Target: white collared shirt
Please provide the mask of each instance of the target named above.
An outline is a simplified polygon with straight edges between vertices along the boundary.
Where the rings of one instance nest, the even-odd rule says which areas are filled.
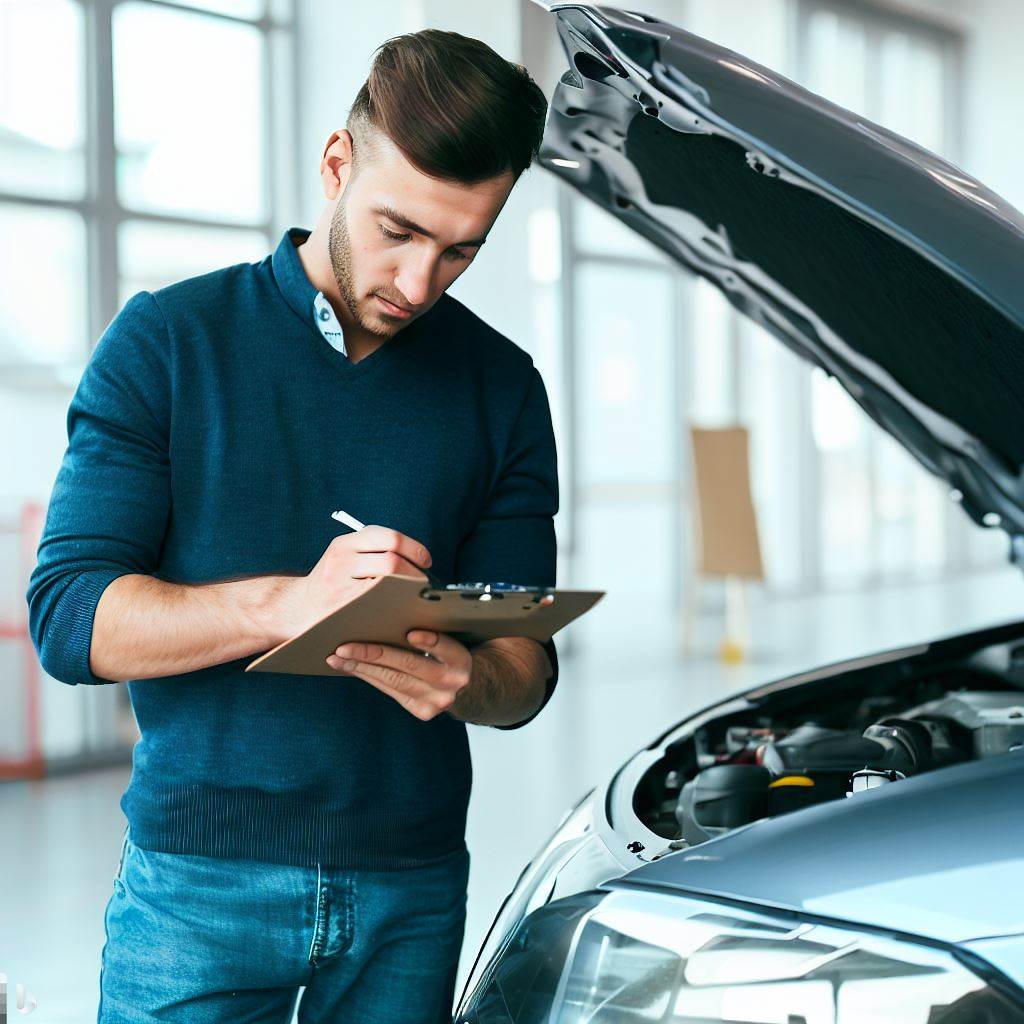
[[[320,290],[314,298],[314,318],[321,333],[331,346],[347,358],[347,351],[341,326],[331,305]]]

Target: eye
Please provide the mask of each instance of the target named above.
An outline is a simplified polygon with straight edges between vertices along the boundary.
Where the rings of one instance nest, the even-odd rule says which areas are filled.
[[[384,226],[383,224],[378,225],[381,232],[386,238],[397,241],[404,241],[408,240],[410,236],[406,234],[395,233]]]
[[[467,254],[457,249],[448,249],[445,254],[445,258],[454,261],[468,261],[469,257]]]

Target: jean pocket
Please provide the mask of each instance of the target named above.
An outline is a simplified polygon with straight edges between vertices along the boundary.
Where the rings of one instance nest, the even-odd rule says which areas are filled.
[[[114,877],[115,885],[122,886],[121,878],[123,871],[125,859],[129,842],[129,835],[130,825],[125,829],[117,868]]]

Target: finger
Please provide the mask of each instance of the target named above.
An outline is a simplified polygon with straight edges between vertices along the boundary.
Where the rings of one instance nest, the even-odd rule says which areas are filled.
[[[404,672],[419,678],[434,681],[443,670],[443,666],[433,658],[427,659],[423,655],[390,645],[376,643],[348,642],[337,647],[333,655],[344,661],[374,664]]]
[[[410,630],[406,635],[407,640],[414,646],[428,654],[433,658],[445,664],[457,664],[464,660],[470,653],[468,648],[459,641],[447,634],[428,630],[418,630]]]
[[[346,673],[365,681],[395,700],[408,711],[420,720],[428,721],[449,707],[453,699],[414,677],[391,668],[368,663],[356,663],[355,668]],[[327,659],[329,663],[336,659],[332,656]]]
[[[353,577],[358,578],[390,574],[415,575],[426,578],[420,569],[395,552],[384,552],[380,553],[367,553],[359,554],[355,559],[349,571]]]
[[[417,700],[426,701],[435,707],[445,710],[453,703],[456,695],[469,682],[471,673],[468,667],[456,668],[447,668],[438,664],[433,665],[438,674],[422,671],[430,662],[416,666],[417,670],[411,672],[375,662],[356,662],[352,671],[373,679],[385,686],[413,694]]]
[[[369,525],[353,534],[357,552],[394,552],[417,566],[428,567],[432,564],[432,558],[425,546],[418,541],[396,530],[376,525]]]

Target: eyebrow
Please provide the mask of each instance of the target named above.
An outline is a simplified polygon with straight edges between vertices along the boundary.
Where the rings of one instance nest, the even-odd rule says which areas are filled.
[[[436,235],[425,228],[417,224],[390,207],[382,205],[373,209],[374,213],[385,217],[403,228],[431,239],[436,239]],[[478,247],[483,245],[486,240],[486,236],[481,238],[454,243],[454,247]]]

